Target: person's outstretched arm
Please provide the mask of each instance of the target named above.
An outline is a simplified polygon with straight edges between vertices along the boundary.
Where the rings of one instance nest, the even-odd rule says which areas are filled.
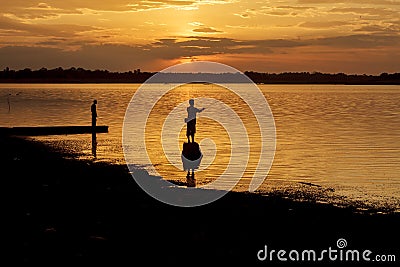
[[[198,113],[202,112],[205,108],[200,108],[202,109],[196,108],[195,107],[195,112]]]

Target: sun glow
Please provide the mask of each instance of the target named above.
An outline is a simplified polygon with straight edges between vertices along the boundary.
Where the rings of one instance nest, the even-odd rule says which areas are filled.
[[[26,1],[11,1],[3,3],[0,15],[0,54],[2,58],[0,67],[30,67],[34,68],[58,66],[79,66],[94,68],[93,57],[98,58],[98,67],[105,66],[111,70],[129,70],[135,61],[135,67],[153,71],[161,70],[166,64],[209,59],[232,65],[241,70],[272,71],[316,71],[362,73],[394,72],[400,68],[399,58],[400,26],[398,15],[400,8],[400,1],[367,1],[363,3],[356,1],[296,1],[292,0],[274,1],[197,1],[193,0],[177,1],[131,1],[126,0],[84,1],[79,2],[68,0],[62,2],[51,0],[40,2],[28,0]],[[97,57],[112,53],[114,57]],[[13,55],[17,54],[26,55],[20,59]],[[64,51],[75,52],[70,55]],[[59,62],[54,62],[53,58],[57,58]]]

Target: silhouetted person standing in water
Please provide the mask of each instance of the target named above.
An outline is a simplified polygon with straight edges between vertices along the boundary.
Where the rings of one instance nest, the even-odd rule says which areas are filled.
[[[91,105],[92,121],[92,126],[93,128],[96,127],[97,115],[97,109],[96,104],[97,106],[97,100],[94,100],[92,105]],[[93,130],[95,130],[94,128]]]
[[[188,107],[187,108],[188,117],[185,120],[187,124],[187,130],[186,135],[188,139],[188,143],[190,143],[190,136],[192,137],[192,141],[194,144],[194,136],[196,132],[196,114],[201,112],[206,108],[199,109],[195,107],[194,106],[194,101],[195,100],[191,99],[189,101],[190,106]]]

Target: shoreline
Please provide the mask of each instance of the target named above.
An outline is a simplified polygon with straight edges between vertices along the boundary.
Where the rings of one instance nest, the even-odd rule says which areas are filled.
[[[254,84],[259,85],[347,85],[351,86],[354,85],[365,86],[369,85],[374,86],[399,86],[400,82],[396,81],[397,82],[386,82],[378,83],[380,82],[362,83],[356,83],[358,82],[353,83],[349,82],[348,83],[338,82],[337,83],[331,82],[311,82],[313,83],[307,82],[270,82],[272,83],[264,82],[254,82]],[[146,81],[141,82],[119,81],[64,81],[60,82],[54,81],[33,81],[27,80],[29,81],[0,81],[0,85],[13,84],[55,84],[59,85],[64,84],[85,84],[83,85],[92,84],[133,84],[137,85],[142,84]],[[159,84],[164,84],[163,82]],[[231,83],[226,83],[229,84]]]
[[[84,263],[95,263],[138,262],[143,261],[159,263],[182,263],[186,261],[204,262],[257,263],[256,252],[265,245],[280,248],[324,248],[335,245],[338,238],[345,238],[351,248],[378,248],[385,252],[398,252],[400,245],[396,234],[400,220],[400,213],[364,212],[351,206],[337,207],[328,203],[319,203],[315,200],[297,201],[282,194],[265,195],[246,193],[230,192],[216,202],[193,208],[182,208],[170,206],[155,200],[138,187],[124,166],[74,159],[74,155],[57,151],[39,142],[13,137],[1,136],[2,153],[1,159],[5,166],[6,180],[11,183],[12,193],[23,203],[13,208],[20,216],[16,223],[22,223],[21,237],[16,240],[20,247],[16,252],[16,259],[29,263]]]

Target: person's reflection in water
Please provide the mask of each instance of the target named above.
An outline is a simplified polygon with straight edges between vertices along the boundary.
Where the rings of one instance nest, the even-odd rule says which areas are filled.
[[[92,105],[91,105],[92,123],[92,154],[95,160],[97,157],[97,138],[96,133],[97,133],[96,129],[97,115],[97,109],[96,104],[97,106],[97,100],[94,100]]]
[[[186,176],[187,186],[188,187],[196,187],[196,181],[194,175],[194,171],[192,168],[191,172],[189,169]]]
[[[201,152],[200,147],[198,143],[194,142],[186,143],[186,142],[183,144],[183,148],[181,157],[183,165],[183,170],[187,171],[186,180],[187,187],[196,187],[196,182],[194,173],[199,167],[203,156]]]
[[[96,158],[97,160],[97,139],[96,132],[92,132],[92,154],[95,160]]]

